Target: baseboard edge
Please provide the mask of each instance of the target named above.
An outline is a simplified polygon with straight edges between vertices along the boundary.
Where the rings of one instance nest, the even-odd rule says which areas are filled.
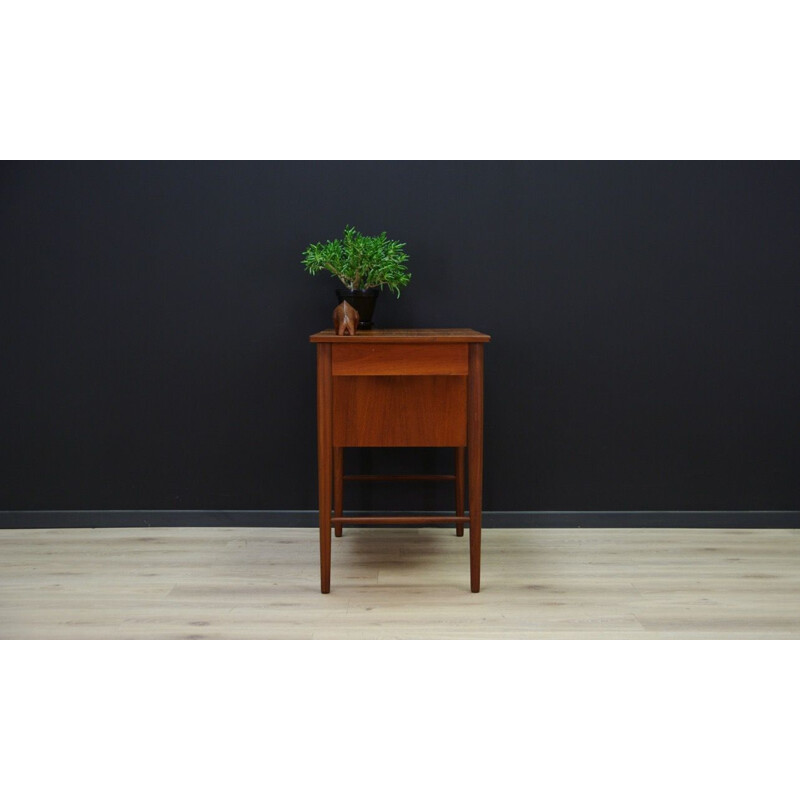
[[[24,511],[0,511],[0,529],[143,527],[317,527],[319,514],[313,510],[74,510]],[[483,511],[484,528],[647,528],[800,528],[800,511],[771,510],[679,511]],[[370,511],[371,515],[411,516],[427,512]]]

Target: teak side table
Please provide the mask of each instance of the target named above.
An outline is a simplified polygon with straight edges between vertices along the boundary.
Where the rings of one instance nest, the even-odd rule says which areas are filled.
[[[338,336],[329,328],[310,337],[317,350],[317,405],[321,592],[330,592],[331,558],[331,526],[339,537],[343,525],[409,524],[414,525],[454,524],[460,537],[466,522],[470,531],[470,591],[480,591],[483,425],[483,349],[490,336],[470,329],[393,329],[358,331],[355,336]],[[452,516],[383,517],[343,516],[343,480],[455,480],[456,514]],[[456,467],[454,476],[429,475],[343,476],[343,451],[344,447],[450,447],[456,449]],[[469,515],[464,514],[464,450],[468,457]]]

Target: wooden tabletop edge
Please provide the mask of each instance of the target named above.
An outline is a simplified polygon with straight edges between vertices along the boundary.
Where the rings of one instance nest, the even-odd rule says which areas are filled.
[[[328,342],[344,343],[358,341],[375,343],[444,342],[456,343],[469,342],[489,342],[492,336],[470,329],[441,328],[443,329],[417,328],[415,329],[376,329],[365,331],[358,331],[355,336],[344,335],[340,336],[335,334],[333,329],[326,329],[310,336],[309,341],[313,343]]]

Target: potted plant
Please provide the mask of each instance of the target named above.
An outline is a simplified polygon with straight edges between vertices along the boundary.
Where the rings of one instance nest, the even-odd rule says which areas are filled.
[[[360,318],[359,329],[369,329],[373,326],[372,317],[376,300],[383,286],[387,287],[399,297],[400,289],[409,283],[411,276],[405,264],[409,257],[404,251],[405,243],[387,239],[385,231],[377,236],[364,236],[351,226],[346,226],[341,239],[313,244],[304,251],[302,263],[311,275],[323,270],[329,271],[342,282],[345,288],[337,288],[338,302],[347,301],[357,310]]]

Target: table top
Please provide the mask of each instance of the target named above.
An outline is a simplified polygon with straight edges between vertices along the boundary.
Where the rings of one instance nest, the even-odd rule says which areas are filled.
[[[480,343],[490,341],[490,336],[472,329],[462,328],[427,328],[358,330],[355,336],[343,335],[336,335],[333,329],[329,328],[310,336],[310,342],[315,343],[330,343],[345,344],[356,342],[375,344],[410,343]]]

